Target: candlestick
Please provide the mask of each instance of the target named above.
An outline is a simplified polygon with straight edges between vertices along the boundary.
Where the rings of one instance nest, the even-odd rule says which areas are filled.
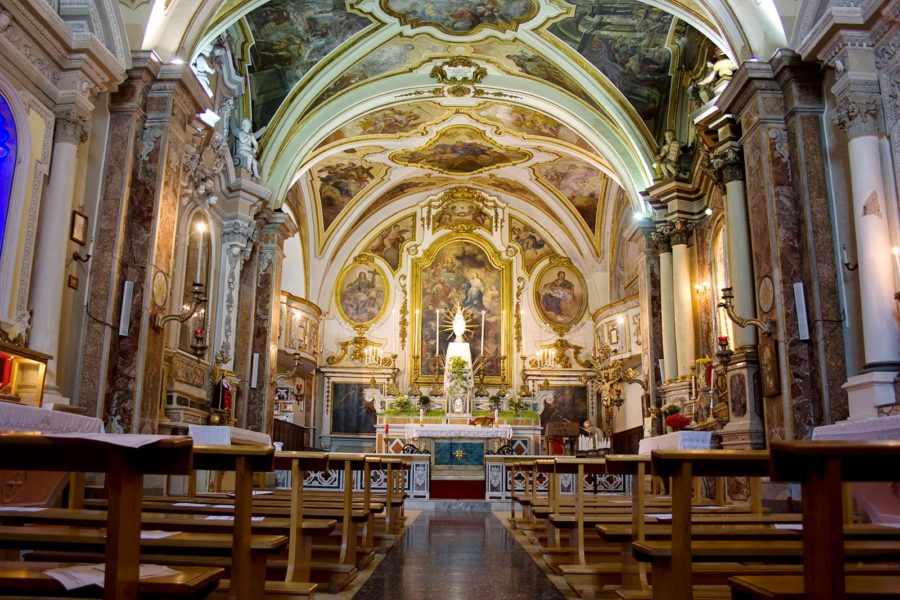
[[[436,309],[435,314],[435,355],[439,354],[439,321],[440,309]]]
[[[483,309],[481,312],[481,334],[480,351],[480,355],[484,355],[484,339],[485,333],[484,329],[485,323],[485,312]]]
[[[396,309],[392,310],[391,325],[391,337],[390,348],[397,349],[397,337],[396,335],[397,313]]]

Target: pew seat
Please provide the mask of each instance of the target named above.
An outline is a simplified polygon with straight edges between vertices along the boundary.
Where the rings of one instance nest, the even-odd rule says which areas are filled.
[[[805,599],[803,577],[800,573],[794,575],[742,576],[729,579],[733,600],[801,600]],[[900,597],[900,575],[883,575],[879,576],[863,575],[846,575],[845,580],[846,598],[854,600],[881,600]]]
[[[43,572],[47,570],[75,566],[71,563],[1,561],[0,566],[0,596],[23,596],[73,598],[97,598],[102,596],[102,588],[95,586],[89,586],[68,591],[57,581]],[[172,598],[190,600],[207,598],[220,581],[223,569],[202,567],[177,566],[178,575],[139,580],[139,597],[143,600],[166,600]]]

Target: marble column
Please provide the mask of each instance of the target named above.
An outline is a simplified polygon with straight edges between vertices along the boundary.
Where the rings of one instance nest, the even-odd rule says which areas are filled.
[[[669,234],[672,247],[672,272],[673,314],[676,343],[677,373],[679,378],[689,378],[695,359],[695,341],[693,303],[693,290],[688,243],[693,231],[693,224],[683,219],[678,219],[670,222],[667,230]]]
[[[244,416],[245,425],[248,429],[265,432],[271,430],[274,406],[274,379],[277,369],[277,362],[280,310],[281,280],[284,252],[284,241],[297,233],[296,226],[287,213],[265,209],[256,217],[256,226],[259,233],[259,243],[256,263],[255,300],[251,339],[251,370],[256,365],[256,386],[250,388],[246,397],[246,407],[238,407],[237,411]]]
[[[660,307],[662,326],[663,363],[663,383],[678,378],[677,347],[674,310],[672,249],[669,237],[660,231],[652,234],[654,244],[659,255],[660,281]]]
[[[53,357],[46,368],[44,402],[69,403],[63,397],[57,384],[60,320],[62,305],[63,289],[72,214],[72,205],[75,188],[78,147],[87,140],[89,131],[88,112],[81,107],[70,106],[57,109],[51,170],[45,196],[41,206],[40,223],[32,290],[30,295],[33,312],[30,342],[33,348]]]
[[[743,155],[739,144],[730,138],[725,145],[721,146],[713,160],[713,165],[720,173],[726,190],[725,205],[726,234],[729,274],[729,282],[734,294],[734,306],[736,314],[751,317],[756,315],[755,289],[753,282],[753,272],[746,193],[744,186],[744,170]],[[733,328],[733,347],[737,349],[755,349],[757,342],[757,331],[755,327],[737,327]],[[717,301],[722,290],[715,290]],[[720,138],[727,136],[720,129]]]
[[[851,187],[856,238],[865,364],[864,373],[850,377],[844,387],[849,393],[850,419],[875,416],[877,406],[895,403],[893,383],[900,361],[900,325],[895,317],[894,278],[885,191],[880,149],[882,123],[879,108],[882,99],[874,93],[857,93],[852,88],[836,89],[839,100],[831,119],[846,133],[850,163]]]

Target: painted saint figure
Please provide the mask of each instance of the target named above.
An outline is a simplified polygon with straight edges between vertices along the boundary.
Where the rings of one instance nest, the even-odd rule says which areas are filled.
[[[575,287],[573,283],[567,279],[565,271],[560,270],[557,274],[557,278],[554,280],[545,284],[541,290],[541,304],[546,313],[553,318],[563,321],[569,320],[574,316],[575,298]]]

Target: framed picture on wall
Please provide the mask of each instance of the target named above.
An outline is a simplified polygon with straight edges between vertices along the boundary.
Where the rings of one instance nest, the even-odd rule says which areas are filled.
[[[87,215],[77,210],[72,210],[72,218],[70,236],[70,240],[80,245],[85,245],[87,241],[88,217]]]
[[[369,384],[358,382],[331,382],[331,430],[333,434],[375,435],[376,413],[374,404],[370,404],[365,401],[364,391]]]

